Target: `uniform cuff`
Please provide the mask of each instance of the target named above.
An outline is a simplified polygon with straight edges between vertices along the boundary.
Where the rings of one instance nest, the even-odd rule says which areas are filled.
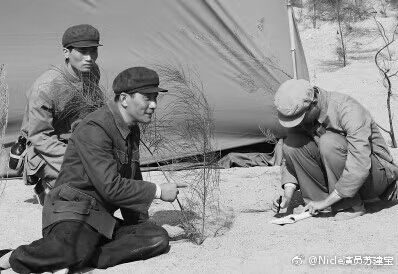
[[[339,197],[344,198],[337,190],[336,188],[334,191]]]
[[[156,184],[156,188],[155,199],[160,199],[161,198],[162,190],[161,192],[161,187],[160,186]]]
[[[282,185],[282,189],[285,189],[286,186],[290,187],[294,187],[296,191],[298,188],[299,190],[299,185],[291,182],[287,182],[289,183],[285,183]]]

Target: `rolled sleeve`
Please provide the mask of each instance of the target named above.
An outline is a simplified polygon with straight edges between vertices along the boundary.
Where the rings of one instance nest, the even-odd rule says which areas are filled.
[[[299,185],[297,180],[294,174],[295,174],[293,169],[287,167],[285,159],[283,159],[281,167],[281,185],[284,190],[285,183],[286,184],[294,184],[296,187],[296,189],[299,189]]]

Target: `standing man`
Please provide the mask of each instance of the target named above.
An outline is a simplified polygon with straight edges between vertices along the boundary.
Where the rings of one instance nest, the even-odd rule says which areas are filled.
[[[62,98],[66,98],[69,93],[77,91],[82,92],[86,89],[98,89],[99,75],[99,69],[95,62],[98,56],[98,46],[103,46],[99,43],[100,35],[97,29],[90,25],[84,24],[70,27],[65,32],[62,39],[63,50],[65,61],[61,66],[51,68],[38,78],[27,92],[27,104],[20,133],[27,139],[27,149],[24,164],[24,183],[36,185],[34,189],[41,204],[43,204],[45,194],[53,187],[60,170],[71,130],[71,126],[76,117],[69,117],[63,114],[71,103],[67,102],[60,102]]]
[[[4,269],[10,267],[17,273],[38,273],[67,268],[75,270],[84,267],[107,268],[119,264],[139,260],[144,260],[166,252],[169,247],[168,233],[162,228],[148,221],[148,209],[155,198],[165,201],[174,201],[178,193],[177,184],[169,183],[158,185],[142,180],[139,164],[139,144],[140,134],[138,123],[149,123],[156,108],[158,93],[168,91],[158,87],[159,79],[155,71],[142,67],[134,67],[121,72],[115,79],[113,83],[115,99],[96,111],[90,114],[78,125],[69,141],[61,171],[55,185],[46,198],[43,210],[43,238],[28,245],[22,246],[0,258],[0,267]],[[116,219],[112,214],[119,208],[124,220]]]
[[[275,95],[274,102],[278,112],[279,123],[288,129],[287,137],[283,147],[283,153],[285,160],[285,164],[282,168],[282,186],[284,190],[284,195],[280,204],[281,208],[287,208],[295,190],[300,189],[306,205],[304,211],[308,210],[312,214],[331,208],[336,214],[335,219],[350,219],[365,214],[365,210],[363,200],[376,198],[378,197],[385,200],[396,199],[396,179],[398,175],[398,168],[394,163],[387,146],[374,120],[368,111],[363,106],[350,96],[335,92],[329,92],[313,86],[306,80],[288,80],[280,86]],[[273,209],[278,208],[278,202],[276,198],[273,203]]]

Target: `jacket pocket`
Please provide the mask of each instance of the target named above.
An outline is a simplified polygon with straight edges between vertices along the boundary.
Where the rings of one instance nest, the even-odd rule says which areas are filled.
[[[54,204],[53,208],[53,212],[58,213],[68,212],[72,212],[77,213],[83,215],[87,215],[90,213],[91,207],[92,207],[90,202],[88,201],[74,202],[76,201],[56,201]]]
[[[45,164],[45,162],[41,155],[37,152],[36,151],[32,145],[27,148],[26,160],[26,164],[28,171],[28,175],[32,175],[36,173],[39,169],[39,168]]]
[[[95,198],[91,196],[68,185],[64,185],[60,191],[59,193],[59,197],[63,199],[68,201],[81,202],[86,202],[93,206],[97,203],[96,202]]]

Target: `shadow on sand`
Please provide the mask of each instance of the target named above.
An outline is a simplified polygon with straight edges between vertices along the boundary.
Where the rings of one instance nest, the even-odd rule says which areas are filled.
[[[395,206],[398,205],[398,200],[388,201],[381,200],[379,201],[365,203],[365,207],[368,214],[371,214],[376,213],[385,209],[387,209]]]

